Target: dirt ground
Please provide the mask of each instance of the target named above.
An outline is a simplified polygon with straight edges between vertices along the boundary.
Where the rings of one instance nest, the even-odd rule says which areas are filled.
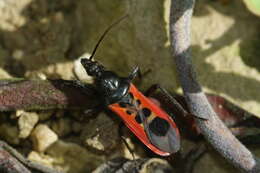
[[[95,59],[101,62],[109,69],[113,70],[119,74],[125,76],[137,65],[144,71],[151,69],[150,73],[142,80],[142,85],[138,87],[143,90],[155,83],[159,83],[170,91],[180,92],[180,87],[176,78],[174,63],[170,53],[168,34],[169,14],[170,1],[131,0],[127,1],[115,0],[111,1],[101,0],[92,1],[88,0],[65,0],[61,1],[45,0],[1,0],[0,8],[0,79],[10,78],[48,79],[75,79],[74,64],[78,57],[85,53],[90,54],[101,34],[115,20],[128,13],[129,17],[114,28],[107,36],[98,50]],[[218,1],[208,0],[199,0],[195,6],[192,28],[192,42],[193,60],[199,80],[205,91],[222,96],[260,117],[260,19],[249,12],[242,2],[231,0],[224,4]],[[130,158],[132,157],[121,143],[117,133],[118,121],[102,113],[96,118],[83,123],[78,121],[74,117],[79,113],[70,111],[56,110],[33,112],[19,112],[1,113],[0,124],[0,138],[16,147],[29,158],[69,173],[78,173],[89,172],[93,170],[106,160],[114,157],[123,156]],[[216,153],[212,151],[205,155],[197,164],[194,172],[204,172],[209,169],[213,172],[237,172]],[[33,134],[39,125],[53,133],[53,141],[50,146],[43,150],[39,149],[39,144],[35,144]],[[28,124],[26,132],[21,132],[21,127],[18,123],[22,116],[27,117],[23,122]],[[146,157],[145,152],[139,152],[136,157]],[[184,141],[183,145],[193,145],[188,141]],[[136,150],[142,150],[140,146],[135,146]],[[256,152],[260,153],[259,148]]]

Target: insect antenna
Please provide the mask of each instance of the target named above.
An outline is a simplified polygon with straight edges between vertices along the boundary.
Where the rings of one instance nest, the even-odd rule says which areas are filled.
[[[89,60],[93,60],[91,59],[93,58],[95,54],[97,49],[101,42],[109,31],[116,25],[121,22],[121,21],[127,17],[128,17],[128,14],[124,16],[119,19],[110,25],[104,32],[100,38],[95,46],[95,47],[89,59]]]

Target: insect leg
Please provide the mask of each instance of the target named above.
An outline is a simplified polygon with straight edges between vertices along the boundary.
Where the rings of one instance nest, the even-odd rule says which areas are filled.
[[[73,87],[78,89],[84,93],[84,94],[89,95],[96,95],[98,93],[96,89],[93,85],[89,84],[86,84],[78,80],[65,80],[59,79],[61,80],[56,80],[54,81],[58,82],[64,86]]]
[[[155,84],[151,86],[145,93],[145,95],[149,96],[153,93],[158,89],[160,90],[164,98],[165,99],[174,106],[175,109],[183,115],[185,116],[189,114],[178,101],[164,88],[162,87],[158,84]]]
[[[127,77],[129,81],[131,81],[137,77],[140,79],[141,79],[146,75],[151,72],[151,69],[146,70],[144,73],[141,73],[141,71],[139,67],[137,65],[129,75],[128,77]]]
[[[132,71],[127,78],[130,82],[131,81],[136,78],[137,75],[139,77],[142,78],[140,77],[141,75],[140,69],[137,65]]]
[[[233,127],[247,127],[252,128],[256,127],[254,128],[259,128],[260,126],[260,118],[257,117],[253,115],[251,115],[251,116],[244,119],[232,126]]]
[[[185,155],[183,160],[181,160],[185,163],[184,165],[183,172],[186,173],[192,173],[196,164],[202,157],[207,151],[207,149],[206,145],[202,143],[203,144],[200,144],[196,147],[192,149]]]
[[[125,127],[123,122],[120,122],[118,130],[118,133],[124,144],[132,156],[134,161],[135,159],[135,157],[133,149],[131,149],[131,148],[127,142],[126,139],[123,134],[123,128]]]
[[[105,109],[103,105],[101,104],[99,104],[93,107],[94,108],[85,109],[83,113],[84,113],[84,118],[85,116],[90,117],[94,117],[104,110]]]
[[[255,146],[259,146],[260,144],[260,134],[256,134],[252,135],[249,135],[241,137],[238,137],[238,138],[243,144],[248,146],[250,145]]]

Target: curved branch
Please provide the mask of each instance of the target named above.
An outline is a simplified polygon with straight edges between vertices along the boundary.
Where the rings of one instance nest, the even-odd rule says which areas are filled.
[[[243,145],[236,139],[228,129],[217,116],[210,105],[199,84],[196,79],[196,76],[192,66],[191,60],[190,45],[190,27],[192,12],[193,10],[194,0],[172,0],[171,3],[170,28],[170,33],[172,54],[175,59],[175,61],[179,79],[184,92],[185,98],[191,112],[195,115],[196,123],[200,129],[202,133],[206,138],[219,153],[228,160],[236,167],[244,171],[249,172],[260,172],[260,166],[258,161],[254,157],[252,153]]]
[[[27,80],[21,79],[17,80],[13,79],[14,80],[0,80],[0,111],[8,111],[20,109],[29,110],[41,110],[63,108],[78,109],[83,108],[87,109],[92,108],[98,103],[97,97],[95,96],[95,92],[91,86],[80,83],[78,81],[56,80]]]
[[[11,173],[63,173],[63,172],[52,169],[48,167],[44,166],[32,161],[28,160],[24,157],[17,151],[6,143],[0,140],[0,172]]]
[[[6,151],[0,146],[0,171],[3,172],[1,171],[8,173],[22,173],[20,172],[27,173],[31,173],[31,171],[27,168],[9,153]]]

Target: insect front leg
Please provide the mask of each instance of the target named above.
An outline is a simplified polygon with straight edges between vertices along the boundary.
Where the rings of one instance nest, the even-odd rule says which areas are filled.
[[[146,75],[151,72],[151,69],[149,69],[142,73],[139,67],[137,65],[129,75],[127,78],[130,82],[131,81],[135,79],[137,76],[141,81],[142,79],[145,75]]]
[[[84,118],[85,116],[89,117],[93,117],[97,115],[101,112],[104,111],[105,108],[104,107],[102,104],[99,104],[91,108],[87,109],[85,109],[83,113],[84,113]]]
[[[59,79],[61,80],[55,80],[64,86],[71,87],[78,89],[84,93],[82,94],[91,95],[97,95],[98,93],[96,89],[93,85],[89,84],[86,84],[78,80],[65,80]]]
[[[131,81],[137,77],[137,75],[140,79],[141,78],[141,74],[140,69],[137,65],[129,75],[128,77],[127,77],[129,81]]]

